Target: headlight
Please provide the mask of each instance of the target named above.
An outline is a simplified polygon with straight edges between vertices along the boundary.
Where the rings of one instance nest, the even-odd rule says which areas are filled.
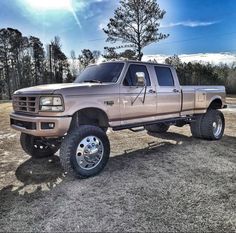
[[[62,111],[64,110],[62,98],[59,96],[53,96],[49,97],[40,97],[39,106],[40,104],[39,109],[42,111]]]

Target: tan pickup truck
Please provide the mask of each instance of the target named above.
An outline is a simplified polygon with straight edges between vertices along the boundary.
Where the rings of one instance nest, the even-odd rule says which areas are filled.
[[[225,86],[181,86],[174,68],[168,65],[130,61],[114,61],[88,66],[72,84],[58,84],[44,85],[22,89],[15,92],[13,99],[13,107],[14,111],[10,116],[11,127],[22,132],[20,140],[23,150],[32,157],[39,158],[49,156],[60,150],[60,161],[66,172],[74,174],[79,177],[89,177],[97,174],[104,168],[108,160],[110,152],[110,145],[106,132],[109,127],[115,130],[129,129],[136,131],[141,128],[158,133],[165,133],[171,125],[179,127],[189,124],[193,137],[201,138],[209,140],[220,140],[224,132],[225,123],[223,113],[217,109],[225,108]]]

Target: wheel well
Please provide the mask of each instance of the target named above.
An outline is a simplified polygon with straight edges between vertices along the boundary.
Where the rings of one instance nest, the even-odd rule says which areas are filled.
[[[220,99],[216,99],[212,101],[208,108],[209,109],[221,109],[222,107],[222,101]]]
[[[73,115],[71,125],[70,127],[73,127],[81,125],[94,125],[103,128],[109,127],[109,123],[107,115],[103,110],[96,108],[86,108],[78,111]]]

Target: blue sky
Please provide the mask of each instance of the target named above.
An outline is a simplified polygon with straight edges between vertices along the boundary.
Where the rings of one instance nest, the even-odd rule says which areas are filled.
[[[109,17],[113,16],[114,9],[119,5],[119,0],[0,0],[0,27],[10,27],[19,29],[25,36],[33,35],[39,37],[44,44],[49,43],[55,35],[60,36],[63,50],[68,56],[73,48],[77,55],[84,48],[88,48],[92,50],[99,50],[103,51],[104,46],[108,46],[112,44],[105,42],[106,36],[101,29],[108,23]],[[144,54],[180,54],[203,53],[231,52],[236,53],[236,0],[157,0],[161,8],[167,11],[164,20],[161,21],[161,32],[170,34],[169,38],[161,42],[150,45],[144,49]]]

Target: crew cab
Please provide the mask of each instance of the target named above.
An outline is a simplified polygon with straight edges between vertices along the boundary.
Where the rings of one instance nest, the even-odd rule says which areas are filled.
[[[60,161],[66,172],[84,178],[96,175],[104,168],[109,158],[110,146],[106,132],[108,127],[117,130],[129,129],[136,131],[141,128],[151,132],[162,133],[166,132],[171,125],[179,127],[189,124],[193,137],[209,140],[218,140],[222,138],[224,132],[225,122],[223,114],[219,109],[225,108],[225,86],[181,86],[174,68],[169,65],[132,61],[113,61],[88,66],[78,77],[74,83],[55,84],[43,85],[22,89],[15,92],[13,98],[13,111],[10,115],[11,127],[21,132],[20,142],[24,151],[33,157],[40,158],[52,155],[60,149]]]

